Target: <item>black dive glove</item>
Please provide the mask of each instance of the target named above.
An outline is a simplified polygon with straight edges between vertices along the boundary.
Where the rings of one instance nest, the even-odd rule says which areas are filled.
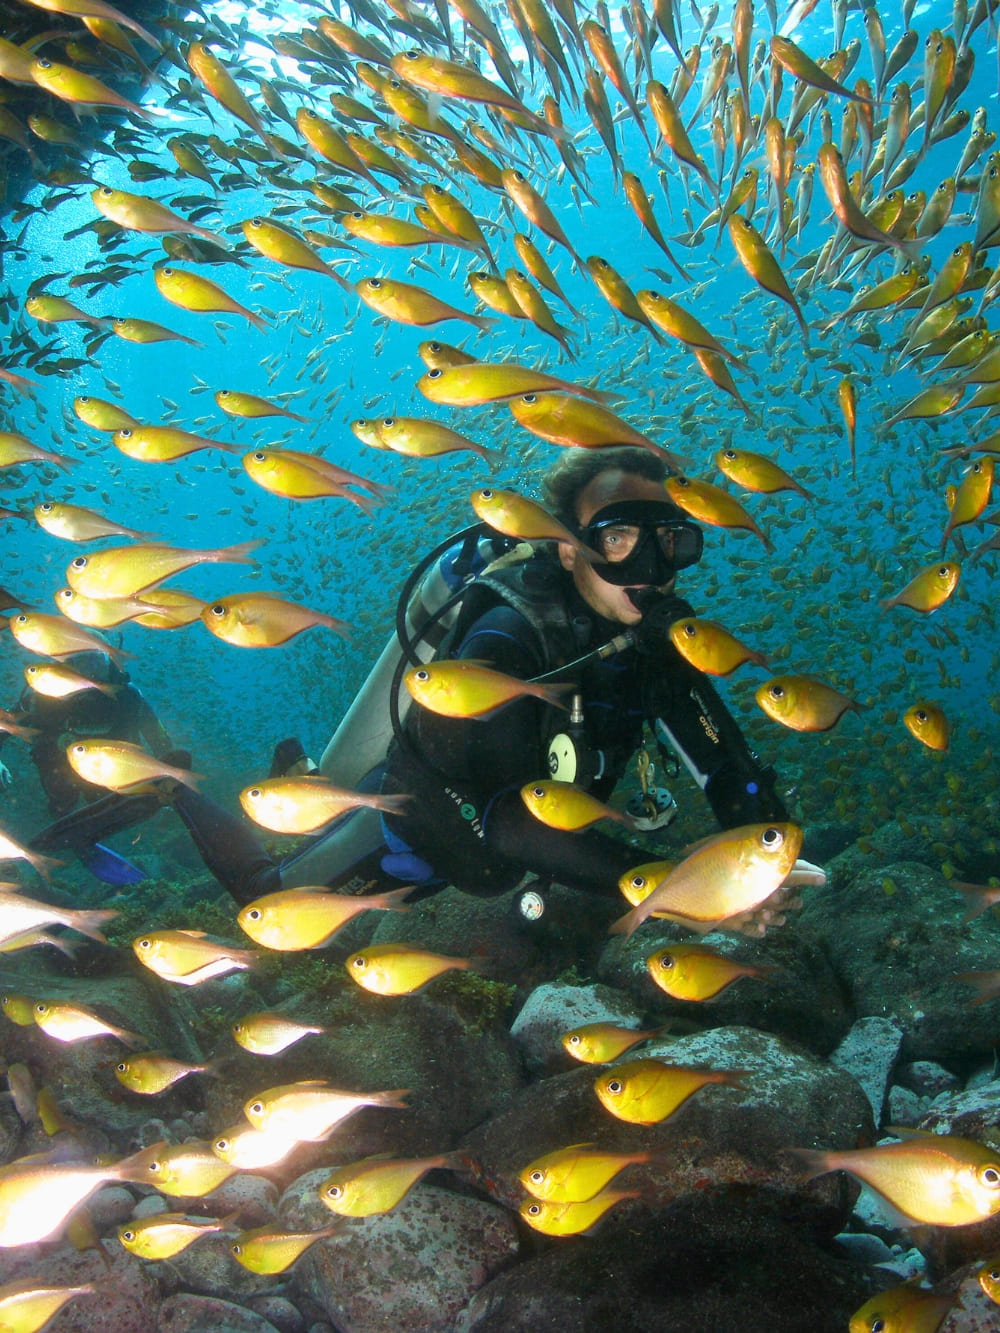
[[[706,797],[723,829],[773,821],[785,822],[789,814],[775,789],[776,774],[772,767],[760,767],[733,759],[724,762],[709,778],[704,788]]]

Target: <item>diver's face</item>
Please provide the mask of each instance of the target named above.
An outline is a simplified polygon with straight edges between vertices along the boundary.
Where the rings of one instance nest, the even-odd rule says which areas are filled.
[[[600,565],[594,566],[567,543],[558,543],[558,552],[561,565],[572,573],[575,586],[586,603],[599,615],[614,622],[628,626],[638,624],[643,615],[630,599],[625,588],[607,582],[595,571]],[[614,468],[598,474],[581,490],[576,500],[576,512],[580,527],[585,527],[600,510],[613,503],[626,500],[663,501],[667,498],[662,483]],[[657,591],[666,592],[674,586],[672,577],[667,583],[659,586]]]

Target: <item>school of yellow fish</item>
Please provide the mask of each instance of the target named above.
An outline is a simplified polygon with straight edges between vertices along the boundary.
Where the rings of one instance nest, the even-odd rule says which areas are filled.
[[[207,4],[167,13],[155,34],[104,0],[23,0],[62,25],[0,38],[0,136],[40,188],[37,203],[9,204],[9,264],[27,262],[39,217],[85,217],[64,239],[88,247],[75,272],[49,272],[2,302],[0,464],[6,540],[31,528],[68,543],[117,542],[70,555],[60,587],[42,586],[32,565],[4,593],[21,682],[54,698],[91,686],[60,661],[120,625],[155,683],[157,655],[145,631],[201,625],[227,646],[278,649],[317,626],[370,650],[391,623],[385,610],[339,588],[337,560],[298,594],[297,541],[337,542],[327,521],[301,517],[303,501],[350,502],[337,522],[362,530],[389,587],[418,555],[413,537],[482,520],[514,538],[576,541],[525,494],[558,448],[637,444],[669,462],[668,494],[718,539],[686,593],[713,612],[672,626],[672,644],[700,670],[723,677],[749,665],[767,678],[732,696],[767,753],[808,766],[807,816],[826,802],[870,831],[904,809],[901,822],[974,809],[994,764],[988,717],[1000,713],[992,584],[999,516],[988,512],[1000,439],[989,427],[1000,398],[1000,338],[989,318],[1000,283],[1000,155],[984,109],[966,107],[978,79],[995,95],[996,0],[935,6],[918,32],[913,0],[893,11],[834,0],[698,5],[511,0],[500,24],[475,0],[348,0],[338,18],[304,4],[262,4],[233,24]],[[325,1136],[361,1105],[404,1106],[403,1091],[345,1093],[318,1081],[268,1088],[214,1144],[161,1147],[108,1167],[19,1162],[0,1168],[0,1245],[50,1236],[105,1181],[143,1180],[180,1197],[206,1194],[227,1174]],[[774,900],[801,847],[802,829],[791,823],[716,834],[678,863],[640,865],[620,887],[633,908],[614,927],[627,935],[654,914],[701,931],[741,920]],[[966,1140],[917,1138],[891,1147],[801,1155],[805,1171],[851,1170],[915,1222],[955,1226],[1000,1212],[1000,1160]],[[610,1188],[617,1171],[647,1159],[571,1146],[525,1167],[523,1218],[546,1234],[576,1235],[635,1192]],[[244,907],[238,923],[257,945],[286,951],[322,947],[358,910],[406,910],[405,890],[360,900],[294,889]],[[692,1070],[636,1058],[601,1074],[594,1092],[612,1115],[657,1124],[708,1083],[741,1089],[740,1070]],[[415,698],[452,716],[480,716],[529,691],[561,705],[559,688],[527,685],[464,663],[431,663],[405,678]],[[246,481],[289,504],[298,531],[252,502],[217,512],[268,535],[197,548],[180,539],[181,489],[208,472],[242,500]],[[308,778],[243,786],[242,807],[266,829],[308,834],[364,798]],[[319,1192],[332,1211],[358,1217],[391,1207],[429,1170],[464,1166],[443,1155],[339,1168]],[[147,930],[133,950],[157,975],[187,986],[252,965],[255,954],[188,931]],[[739,980],[768,978],[697,945],[673,945],[649,956],[649,975],[669,994],[700,1002]],[[406,995],[470,960],[381,945],[350,956],[348,974],[379,995]],[[67,757],[80,776],[119,792],[151,779],[199,782],[125,743],[76,742]],[[59,911],[0,885],[0,931],[7,949],[51,940],[53,924],[100,938],[105,911]],[[142,1038],[77,1007],[5,995],[3,1012],[60,1040]],[[231,1223],[167,1214],[122,1228],[123,1245],[159,1259]],[[157,420],[101,368],[106,357],[136,386],[165,366],[185,368],[222,414],[186,419],[178,383],[161,378]],[[582,828],[613,813],[579,792],[541,781],[521,793],[530,810],[555,828]],[[200,597],[162,584],[185,571],[222,564],[262,566],[277,589]],[[241,1232],[232,1252],[256,1273],[279,1273],[333,1226],[317,1233]],[[123,1086],[149,1096],[204,1068],[146,1052],[115,1067]],[[27,1331],[89,1288],[20,1290],[0,1288],[0,1312]],[[318,1030],[259,1013],[233,1027],[244,1049],[271,1056]],[[566,1049],[584,1060],[611,1061],[651,1034],[580,1031]],[[146,497],[167,538],[126,525],[114,511],[126,488]],[[2,831],[0,854],[50,877],[57,865],[24,847],[29,830]],[[161,298],[181,312],[183,331],[118,311]],[[250,355],[226,366],[227,322],[244,320]],[[73,471],[100,456],[103,481],[73,486]],[[306,446],[322,421],[337,462]],[[342,595],[350,620],[305,603]],[[199,352],[215,338],[230,385]],[[292,306],[278,313],[259,299],[270,283]],[[272,390],[295,369],[313,388]],[[962,864],[963,846],[939,844],[943,863]],[[75,502],[98,490],[108,513]],[[147,463],[171,479],[146,487]]]

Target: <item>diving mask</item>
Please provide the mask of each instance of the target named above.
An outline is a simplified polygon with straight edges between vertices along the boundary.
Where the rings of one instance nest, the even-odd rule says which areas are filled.
[[[697,563],[702,556],[703,540],[702,530],[689,520],[680,509],[668,501],[644,500],[626,500],[610,504],[597,511],[580,532],[584,543],[604,557],[604,562],[592,564],[592,572],[608,583],[622,587],[659,587],[670,582],[678,571]]]

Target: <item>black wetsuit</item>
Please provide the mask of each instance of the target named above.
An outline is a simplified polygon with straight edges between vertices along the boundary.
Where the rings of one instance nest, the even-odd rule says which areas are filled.
[[[566,729],[566,713],[542,701],[525,697],[482,719],[451,720],[413,704],[400,742],[389,751],[383,790],[410,792],[414,802],[405,816],[388,816],[385,823],[443,878],[473,893],[498,893],[515,885],[527,870],[583,890],[617,892],[617,878],[644,856],[635,847],[595,830],[572,834],[548,828],[529,813],[518,792],[525,783],[549,776],[548,753],[551,737]],[[710,681],[679,655],[666,634],[670,622],[695,613],[684,600],[668,594],[645,615],[638,644],[565,675],[578,685],[583,704],[585,744],[598,771],[588,790],[606,801],[641,743],[644,721],[652,726],[664,758],[671,749],[697,778],[723,828],[788,816],[774,789],[774,773],[762,766]],[[494,604],[458,626],[452,657],[482,660],[508,675],[528,679],[564,666],[622,633],[623,626],[601,619],[580,597],[569,574],[548,557],[542,554],[502,575],[480,581]]]
[[[412,705],[400,740],[390,747],[382,783],[384,792],[407,792],[413,800],[405,816],[385,816],[389,845],[370,853],[362,865],[343,865],[327,878],[332,886],[356,882],[413,882],[413,852],[429,867],[428,888],[450,882],[473,894],[497,894],[517,885],[526,871],[582,889],[616,894],[619,875],[646,857],[633,846],[591,829],[577,834],[553,830],[531,817],[518,792],[522,784],[546,776],[549,741],[566,723],[564,711],[530,697],[513,703],[484,719],[451,720]],[[694,613],[685,601],[665,597],[645,616],[638,645],[568,674],[583,695],[585,747],[601,770],[588,787],[601,800],[609,796],[640,743],[645,720],[697,777],[722,827],[787,818],[770,770],[761,765],[711,683],[677,654],[665,632],[672,620]],[[561,667],[623,632],[623,626],[600,619],[580,598],[569,575],[548,556],[540,555],[499,574],[486,574],[469,587],[452,639],[454,656],[483,659],[505,673],[527,679]],[[190,831],[208,868],[240,904],[282,888],[281,871],[247,823],[186,786],[176,793],[172,804]]]

